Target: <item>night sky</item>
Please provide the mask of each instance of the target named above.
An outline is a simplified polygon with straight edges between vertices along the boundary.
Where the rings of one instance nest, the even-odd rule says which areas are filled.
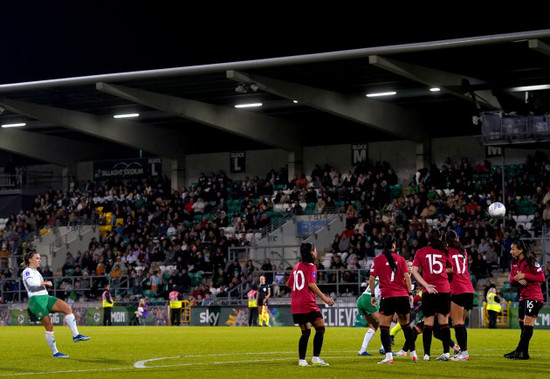
[[[333,4],[294,2],[255,3],[226,2],[221,6],[212,2],[189,6],[187,1],[132,2],[131,1],[20,1],[11,5],[3,4],[0,13],[0,29],[2,40],[0,51],[0,84],[78,76],[228,62],[408,43],[421,42],[463,37],[545,29],[550,28],[550,22],[538,22],[530,18],[520,18],[521,11],[514,11],[514,19],[508,20],[512,15],[495,14],[492,10],[484,16],[469,9],[446,9],[436,16],[430,16],[416,8],[409,10],[391,5],[386,9],[373,9],[370,2],[354,2],[352,6],[337,7]]]

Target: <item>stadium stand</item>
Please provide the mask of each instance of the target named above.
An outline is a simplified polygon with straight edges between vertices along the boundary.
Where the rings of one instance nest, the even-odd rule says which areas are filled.
[[[249,246],[261,237],[261,229],[293,215],[338,211],[346,217],[346,228],[336,232],[334,243],[322,249],[319,259],[320,283],[328,285],[359,282],[365,279],[372,258],[379,253],[377,246],[383,234],[394,232],[402,255],[409,259],[426,243],[425,235],[432,228],[455,229],[472,257],[470,272],[473,282],[480,288],[489,277],[508,271],[508,245],[514,237],[534,238],[550,219],[550,214],[543,218],[544,210],[550,199],[549,173],[545,157],[534,156],[521,165],[507,165],[507,199],[500,197],[502,183],[501,168],[490,167],[484,162],[473,166],[465,158],[459,163],[419,171],[406,186],[399,185],[391,167],[385,162],[359,166],[342,174],[332,166],[318,164],[313,172],[287,181],[280,171],[272,170],[262,178],[258,176],[233,181],[222,172],[201,175],[196,183],[174,191],[165,177],[155,181],[93,182],[79,183],[72,192],[52,189],[35,197],[34,207],[0,220],[0,242],[18,261],[34,235],[48,233],[54,225],[91,222],[99,225],[100,239],[90,241],[87,250],[77,255],[74,266],[63,272],[72,279],[58,279],[59,297],[97,299],[106,280],[115,280],[117,295],[131,302],[145,296],[160,302],[166,300],[170,289],[175,285],[193,301],[201,302],[209,292],[209,301],[228,298],[242,299],[258,273],[271,270],[254,261],[254,269],[245,268],[245,262],[231,262],[228,256],[228,247]],[[10,301],[17,273],[8,269],[8,261],[2,258],[3,302]],[[505,226],[486,215],[486,205],[493,201],[503,201],[508,209]],[[341,285],[335,292],[356,295],[358,286]],[[288,292],[278,289],[277,296],[286,296]],[[53,276],[60,277],[60,270],[55,269]],[[272,275],[281,268],[272,266]]]

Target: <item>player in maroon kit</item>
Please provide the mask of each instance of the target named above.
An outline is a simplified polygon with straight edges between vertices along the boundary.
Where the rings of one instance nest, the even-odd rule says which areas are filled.
[[[540,310],[543,306],[543,297],[541,289],[541,283],[545,281],[543,270],[537,260],[534,252],[530,250],[528,245],[524,242],[518,239],[512,243],[510,252],[513,259],[511,266],[510,277],[510,281],[511,285],[519,287],[520,299],[518,313],[519,322],[521,330],[520,340],[515,350],[503,356],[510,359],[520,359],[525,360],[530,358],[528,352],[530,340],[533,334],[533,330],[534,324]]]
[[[423,332],[424,360],[429,362],[434,318],[437,314],[443,345],[444,353],[435,360],[442,361],[446,361],[450,359],[449,347],[451,339],[449,325],[450,299],[450,285],[447,273],[447,267],[450,271],[451,264],[449,261],[447,248],[441,240],[441,235],[438,229],[432,229],[429,234],[428,245],[418,250],[415,255],[412,271],[415,278],[420,285],[424,288],[423,293],[423,302],[424,328]]]
[[[405,336],[407,349],[411,350],[411,357],[414,363],[418,361],[415,349],[415,345],[414,335],[410,326],[410,310],[413,302],[413,298],[410,275],[406,261],[403,257],[395,253],[396,246],[395,239],[392,234],[387,234],[383,237],[382,246],[384,249],[384,253],[375,258],[371,267],[369,283],[370,288],[375,288],[375,280],[378,276],[381,295],[379,314],[381,337],[381,341],[386,354],[386,358],[378,363],[384,364],[393,363],[393,355],[391,349],[391,341],[389,331],[390,325],[394,315],[397,314],[398,321],[401,326]],[[376,296],[373,291],[371,295],[371,302],[375,307],[376,303]]]
[[[316,284],[317,270],[314,262],[317,256],[316,248],[309,243],[303,243],[300,248],[301,260],[294,267],[287,282],[287,286],[291,289],[291,310],[293,317],[294,323],[299,325],[302,333],[299,342],[299,361],[298,365],[301,367],[309,367],[306,356],[308,341],[311,334],[311,325],[316,331],[313,343],[313,352],[312,365],[327,366],[328,364],[319,357],[322,347],[324,336],[325,326],[315,295],[319,296],[323,302],[330,306],[334,304],[333,300],[323,294]]]
[[[457,233],[451,229],[445,235],[445,241],[447,245],[449,254],[448,256],[452,266],[452,278],[450,284],[451,296],[450,313],[454,329],[457,342],[462,351],[450,359],[457,361],[469,360],[469,355],[467,349],[467,331],[465,327],[465,321],[468,314],[472,308],[475,291],[472,284],[468,268],[467,252],[460,242]]]

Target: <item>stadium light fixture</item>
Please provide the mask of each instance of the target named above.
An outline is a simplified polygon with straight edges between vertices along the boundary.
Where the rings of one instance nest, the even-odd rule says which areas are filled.
[[[139,113],[128,113],[126,114],[117,114],[112,117],[117,119],[121,118],[130,118],[139,117]]]
[[[525,86],[513,87],[508,90],[511,92],[518,92],[531,91],[546,90],[550,89],[550,85],[548,84],[543,84],[539,85],[533,85]]]
[[[390,91],[386,92],[370,93],[366,94],[367,97],[376,97],[391,96],[396,95],[396,92],[394,91]]]
[[[248,103],[246,104],[238,104],[233,107],[238,108],[245,108],[256,107],[260,107],[264,104],[260,103]]]
[[[26,125],[26,123],[14,123],[10,124],[2,124],[1,127],[4,128],[10,128],[21,127]]]

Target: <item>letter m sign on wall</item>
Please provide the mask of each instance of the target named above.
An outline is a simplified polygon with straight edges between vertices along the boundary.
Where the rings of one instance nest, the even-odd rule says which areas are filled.
[[[352,166],[356,166],[363,162],[366,162],[368,159],[368,144],[353,144],[351,145],[352,163],[351,161]]]
[[[503,155],[503,150],[501,146],[492,146],[488,145],[490,146],[486,146],[486,158],[499,157]]]

